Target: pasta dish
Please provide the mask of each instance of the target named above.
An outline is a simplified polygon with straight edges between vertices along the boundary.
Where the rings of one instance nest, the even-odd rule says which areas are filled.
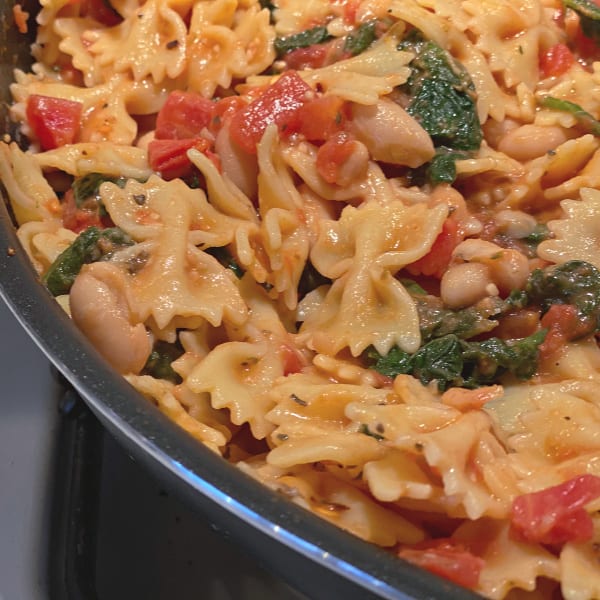
[[[30,17],[18,4],[13,11],[17,28],[37,27],[31,71],[15,70],[10,113],[28,147],[6,138],[0,145],[0,178],[18,227],[18,237],[45,286],[108,362],[142,394],[194,438],[276,492],[368,542],[488,598],[600,599],[600,318],[600,61],[600,6],[591,0],[41,0],[39,14]]]

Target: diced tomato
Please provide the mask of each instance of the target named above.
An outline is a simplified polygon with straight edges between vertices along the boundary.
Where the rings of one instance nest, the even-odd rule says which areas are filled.
[[[349,110],[347,102],[335,95],[328,95],[318,97],[303,105],[297,110],[288,123],[284,133],[288,135],[294,133],[301,133],[308,141],[323,141],[332,137],[343,129],[349,117]]]
[[[231,119],[233,115],[242,110],[247,106],[247,102],[239,96],[230,96],[221,99],[213,103],[210,122],[207,129],[213,134],[216,135],[223,125]]]
[[[539,351],[539,356],[540,360],[544,360],[551,356],[564,346],[567,341],[580,337],[584,335],[595,327],[592,323],[581,319],[575,306],[567,304],[553,304],[550,308],[543,316],[540,322],[542,328],[547,328],[548,332],[544,341],[540,346]]]
[[[286,376],[291,374],[300,372],[306,363],[299,351],[290,344],[282,343],[280,346],[280,354],[282,359],[284,374]]]
[[[317,153],[316,165],[317,171],[322,178],[327,182],[334,185],[338,180],[341,168],[351,155],[354,149],[354,140],[345,132],[340,132],[327,140],[319,149]]]
[[[448,266],[452,257],[452,252],[462,240],[463,236],[459,228],[459,223],[457,219],[451,216],[445,220],[442,230],[434,242],[430,250],[425,256],[406,267],[407,271],[414,276],[422,275],[435,277],[439,279],[442,277]]]
[[[298,48],[286,54],[283,59],[289,69],[300,70],[310,68],[320,68],[324,66],[331,47],[331,43],[325,43],[321,44],[314,44],[310,46],[302,48]]]
[[[193,139],[175,140],[159,140],[155,139],[150,142],[148,148],[148,155],[150,166],[154,171],[160,173],[161,177],[166,180],[171,180],[177,178],[185,178],[191,176],[194,172],[194,166],[186,155],[189,149],[194,148],[208,155],[210,144],[205,138],[194,138]]]
[[[281,129],[285,129],[286,125],[298,109],[310,99],[313,93],[311,88],[300,77],[295,71],[286,71],[281,77],[241,111],[234,114],[231,121],[230,134],[234,142],[245,151],[251,154],[256,154],[256,147],[268,126],[274,123]]]
[[[27,100],[26,113],[28,123],[43,150],[51,150],[74,142],[79,131],[82,112],[82,103],[64,99],[41,95],[31,94]]]
[[[473,588],[477,585],[481,571],[485,565],[484,560],[470,552],[464,545],[449,538],[424,542],[409,548],[404,548],[399,551],[400,557],[426,570],[464,587]]]
[[[539,66],[541,77],[544,78],[563,75],[575,62],[574,56],[569,48],[564,43],[558,43],[546,50],[539,58]]]
[[[113,224],[109,217],[104,220],[100,217],[99,212],[95,210],[82,209],[78,207],[75,201],[75,197],[73,192],[70,188],[64,195],[62,202],[62,222],[64,227],[78,234],[91,226],[95,226],[100,228],[104,228]]]
[[[600,497],[600,477],[584,474],[558,485],[536,492],[519,496],[514,499],[511,510],[511,534],[517,539],[530,542],[546,544],[560,544],[568,542],[582,542],[591,539],[593,535],[593,521],[584,508],[586,504]]]
[[[213,102],[195,93],[177,90],[170,93],[165,103],[157,115],[155,135],[155,139],[173,139],[182,140],[198,137],[204,128],[208,127],[211,119],[213,108]]]
[[[344,3],[343,18],[344,22],[350,25],[354,25],[356,22],[357,12],[360,5],[360,0],[346,0],[345,5]]]

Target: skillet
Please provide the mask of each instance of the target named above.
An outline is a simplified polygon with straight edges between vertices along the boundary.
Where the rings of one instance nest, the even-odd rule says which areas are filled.
[[[3,200],[0,204],[0,295],[20,323],[59,372],[81,397],[106,428],[130,454],[210,521],[213,526],[232,538],[267,567],[310,598],[366,598],[467,600],[478,596],[411,565],[342,531],[266,488],[194,440],[170,421],[113,370],[77,329],[41,283],[16,237],[10,212]],[[27,142],[19,136],[8,116],[9,89],[15,65],[26,69],[30,63],[29,46],[33,38],[34,18],[29,18],[29,35],[18,34],[12,16],[13,1],[0,3],[0,133],[8,134],[25,146]],[[36,2],[23,2],[23,8],[35,15]]]

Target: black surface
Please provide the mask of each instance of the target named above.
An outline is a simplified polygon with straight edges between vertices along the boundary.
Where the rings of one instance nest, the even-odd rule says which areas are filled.
[[[62,402],[62,413],[55,469],[52,526],[48,555],[49,563],[50,600],[128,600],[140,598],[147,600],[244,600],[307,600],[297,593],[256,563],[253,557],[243,553],[232,540],[228,540],[205,519],[137,464],[105,430],[73,391],[67,391]]]

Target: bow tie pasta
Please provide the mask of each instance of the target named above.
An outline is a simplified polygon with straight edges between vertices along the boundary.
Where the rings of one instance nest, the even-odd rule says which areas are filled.
[[[559,598],[579,600],[600,598],[600,405],[600,348],[600,9],[591,0],[311,0],[90,0],[86,2],[42,0],[31,72],[15,70],[10,113],[21,137],[0,143],[0,179],[17,223],[19,238],[41,279],[104,358],[138,390],[193,437],[270,488],[346,530],[414,564],[490,598]]]

